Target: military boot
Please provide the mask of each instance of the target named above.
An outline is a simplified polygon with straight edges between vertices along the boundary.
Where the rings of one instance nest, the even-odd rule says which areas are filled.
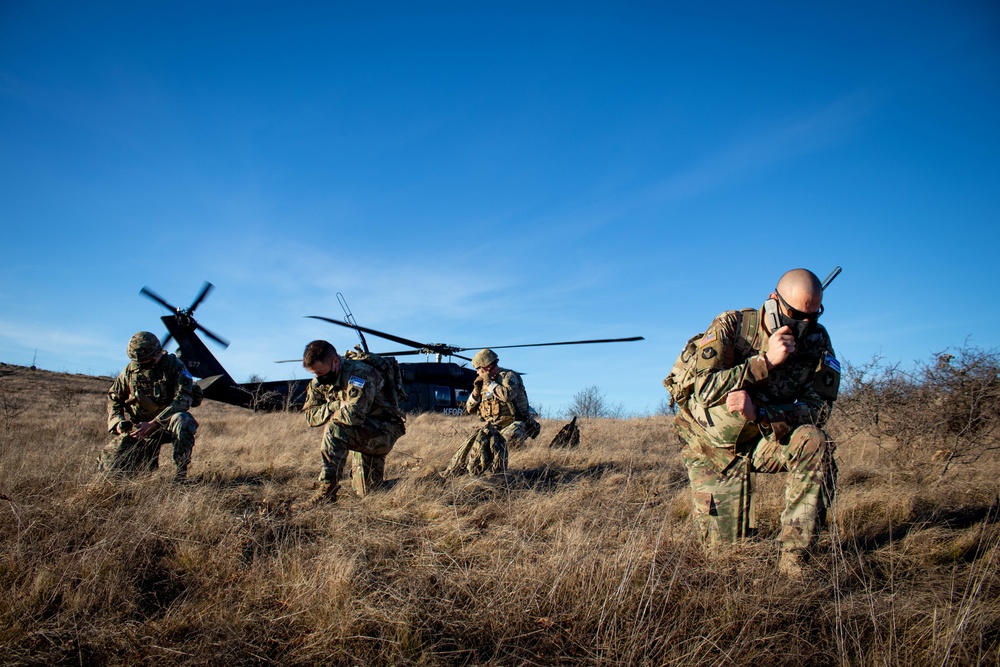
[[[806,563],[807,559],[804,551],[800,549],[782,550],[778,565],[779,572],[791,579],[801,580],[806,576],[807,572]]]
[[[338,486],[339,482],[321,481],[318,489],[305,503],[305,507],[314,507],[326,504],[331,504],[337,501]]]
[[[176,469],[173,481],[176,484],[185,484],[188,480],[187,466],[180,466]]]

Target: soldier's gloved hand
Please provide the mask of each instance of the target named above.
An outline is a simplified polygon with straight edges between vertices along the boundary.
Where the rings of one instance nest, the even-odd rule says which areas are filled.
[[[487,398],[491,398],[494,392],[498,385],[499,384],[494,381],[488,384],[486,388],[485,395]]]
[[[129,433],[132,429],[132,422],[128,421],[122,421],[117,424],[116,429],[116,433],[123,435]]]

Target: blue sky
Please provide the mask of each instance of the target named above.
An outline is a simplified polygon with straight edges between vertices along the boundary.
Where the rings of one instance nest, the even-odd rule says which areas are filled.
[[[216,355],[237,379],[305,377],[304,370],[272,361],[296,357],[307,341],[324,336],[342,348],[356,343],[350,332],[303,316],[341,316],[335,293],[343,292],[361,324],[416,340],[478,346],[643,335],[640,343],[505,350],[500,363],[523,372],[532,403],[559,412],[581,388],[596,385],[630,412],[652,411],[665,395],[660,383],[684,342],[724,309],[760,305],[783,270],[804,265],[823,277],[837,264],[845,270],[827,292],[825,322],[841,360],[861,364],[876,355],[905,366],[966,342],[989,350],[1000,346],[995,264],[1000,242],[1000,9],[994,2],[908,3],[499,3],[399,2],[329,3],[61,3],[2,0],[0,15],[0,361],[63,371],[109,375],[123,367],[125,344],[135,330],[163,332],[161,307],[137,295],[145,284],[178,306],[188,306],[206,279],[217,289],[197,310],[199,322],[233,342]]]

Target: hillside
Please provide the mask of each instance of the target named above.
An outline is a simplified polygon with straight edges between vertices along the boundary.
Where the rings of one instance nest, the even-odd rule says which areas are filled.
[[[0,612],[0,660],[4,665],[268,664],[293,665],[987,665],[1000,661],[1000,461],[994,448],[980,447],[977,458],[942,469],[940,441],[894,441],[908,420],[901,401],[887,401],[872,422],[873,397],[845,400],[830,426],[839,445],[840,486],[832,522],[813,562],[814,579],[801,583],[778,578],[776,545],[782,479],[760,476],[759,538],[710,558],[696,546],[689,531],[687,479],[669,417],[583,420],[580,448],[554,451],[545,446],[563,422],[544,419],[542,434],[528,449],[512,452],[506,479],[439,481],[425,471],[443,468],[476,420],[432,415],[410,417],[408,431],[386,461],[391,488],[361,500],[344,491],[340,504],[296,513],[289,503],[309,492],[319,468],[319,429],[308,429],[300,414],[258,414],[210,402],[193,411],[201,424],[188,485],[173,485],[169,446],[163,449],[159,473],[133,482],[110,483],[94,476],[96,456],[105,441],[105,395],[111,379],[53,373],[3,365],[0,371],[0,585],[5,592]]]

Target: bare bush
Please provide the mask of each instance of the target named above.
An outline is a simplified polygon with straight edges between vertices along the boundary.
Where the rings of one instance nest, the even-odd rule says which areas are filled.
[[[996,438],[1000,424],[1000,382],[998,376],[999,360],[996,351],[985,351],[966,345],[952,352],[937,353],[931,363],[919,363],[912,372],[902,372],[897,364],[885,365],[878,356],[863,366],[846,365],[845,386],[837,406],[850,437],[865,434],[882,451],[898,463],[912,466],[932,460],[940,463],[938,478],[943,477],[955,463],[975,463],[986,453],[1000,448]]]
[[[943,446],[935,452],[935,458],[942,462],[941,477],[946,473],[952,464],[960,462],[969,463],[978,461],[986,452],[1000,449],[996,438],[1000,425],[1000,380],[998,376],[1000,361],[996,351],[984,351],[967,345],[956,350],[954,355],[946,351],[938,355],[934,364],[922,364],[919,369],[919,381],[927,395],[928,410],[932,415],[932,429]]]
[[[573,399],[566,411],[568,417],[575,416],[585,418],[607,418],[620,419],[626,417],[626,410],[622,404],[613,404],[608,402],[604,391],[596,385],[592,385],[574,394]]]

